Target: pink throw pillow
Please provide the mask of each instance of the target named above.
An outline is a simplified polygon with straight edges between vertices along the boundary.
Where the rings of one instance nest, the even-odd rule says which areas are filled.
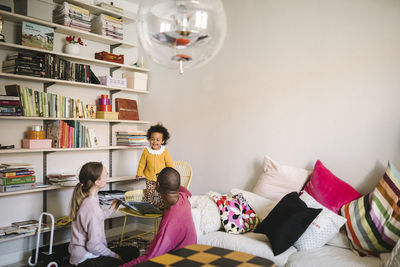
[[[294,191],[298,192],[301,190],[308,179],[310,177],[311,171],[301,168],[289,166],[282,165],[276,162],[267,156],[264,156],[264,171],[261,175],[259,179],[253,189],[252,192],[270,200],[279,200],[289,193]]]
[[[327,208],[338,214],[342,206],[352,201],[361,197],[362,195],[352,187],[337,177],[333,174],[324,166],[320,160],[317,160],[310,181],[306,185],[304,190],[310,195],[318,202]]]

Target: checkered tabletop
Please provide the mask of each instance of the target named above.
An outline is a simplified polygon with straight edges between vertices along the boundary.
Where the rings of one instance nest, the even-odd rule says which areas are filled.
[[[201,266],[208,267],[218,266],[227,267],[235,266],[246,267],[253,267],[264,266],[273,267],[275,266],[273,262],[267,259],[245,253],[222,248],[196,244],[194,245],[190,245],[175,251],[170,252],[154,258],[146,262],[136,265],[142,267],[172,266],[193,267]]]

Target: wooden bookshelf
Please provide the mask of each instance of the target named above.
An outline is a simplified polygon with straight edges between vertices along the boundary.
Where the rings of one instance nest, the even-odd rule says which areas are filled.
[[[10,43],[4,42],[0,42],[0,47],[5,50],[16,51],[31,51],[50,54],[59,56],[71,60],[75,60],[87,64],[99,66],[115,68],[119,68],[125,70],[132,71],[149,72],[149,69],[126,65],[102,60],[94,59],[73,55],[68,54],[60,52],[46,50],[37,48],[29,47],[17,44]]]
[[[54,23],[39,19],[18,14],[1,10],[0,9],[0,14],[5,21],[11,21],[17,23],[22,23],[22,21],[26,21],[54,28],[55,32],[68,35],[73,35],[81,37],[81,38],[110,45],[119,45],[123,48],[129,48],[136,47],[136,45],[132,43],[127,42],[109,37],[81,30],[76,29],[66,26]]]
[[[38,77],[23,75],[7,73],[0,72],[0,77],[21,80],[26,80],[39,82],[46,83],[52,83],[65,85],[77,87],[83,87],[97,89],[101,90],[118,91],[124,91],[138,93],[143,93],[145,94],[150,92],[146,90],[138,90],[127,88],[114,87],[110,87],[103,85],[87,83],[71,81],[47,78]]]
[[[91,14],[99,15],[100,14],[104,14],[112,16],[117,18],[121,18],[122,19],[124,24],[128,24],[132,23],[136,21],[134,17],[136,16],[136,14],[132,14],[132,16],[127,16],[111,10],[95,5],[76,0],[68,0],[69,3],[86,9],[90,11]],[[54,0],[54,2],[61,4],[66,1],[62,0]]]
[[[120,146],[102,146],[104,147],[99,147],[87,148],[89,147],[81,148],[59,148],[39,149],[27,149],[23,148],[5,149],[0,150],[0,154],[24,153],[31,153],[52,152],[64,152],[85,151],[90,151],[111,150],[115,150],[136,149],[143,149],[144,147],[121,146]]]
[[[138,124],[146,124],[150,122],[146,121],[126,120],[112,120],[100,119],[80,118],[68,118],[48,117],[37,117],[17,116],[0,116],[0,120],[37,120],[42,121],[49,120],[53,120],[74,121],[83,121],[101,123],[110,123],[108,122],[117,123]]]

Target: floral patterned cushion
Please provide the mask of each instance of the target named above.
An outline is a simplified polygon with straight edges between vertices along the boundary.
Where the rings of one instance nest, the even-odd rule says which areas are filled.
[[[213,194],[212,196],[216,203],[218,207],[220,214],[221,221],[224,227],[226,232],[234,234],[238,234],[247,232],[253,230],[259,224],[259,220],[255,212],[249,205],[241,193],[230,197],[226,195]]]

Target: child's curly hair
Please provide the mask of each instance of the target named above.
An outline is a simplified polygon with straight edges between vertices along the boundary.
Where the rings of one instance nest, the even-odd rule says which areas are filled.
[[[170,135],[167,129],[160,123],[157,124],[152,126],[147,130],[147,139],[150,140],[151,136],[151,134],[156,132],[157,133],[161,133],[163,136],[164,145],[166,145],[168,140],[170,137]]]

